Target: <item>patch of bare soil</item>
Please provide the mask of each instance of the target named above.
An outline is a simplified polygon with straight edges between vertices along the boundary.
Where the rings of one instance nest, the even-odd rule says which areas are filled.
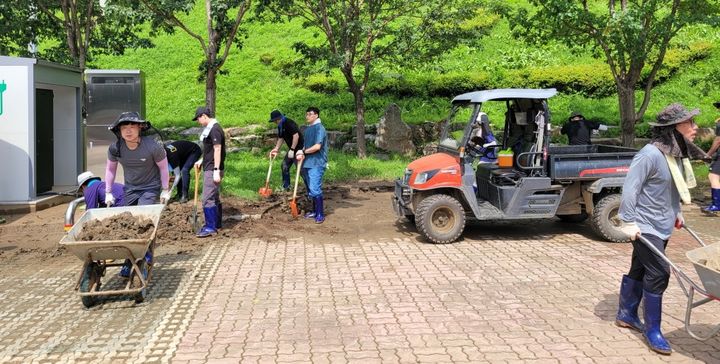
[[[76,240],[81,241],[107,241],[137,239],[146,239],[151,236],[154,228],[154,224],[149,218],[137,217],[126,211],[120,214],[116,215],[100,220],[91,220],[86,223],[78,235]]]
[[[195,237],[196,228],[203,226],[204,216],[201,204],[195,209],[192,201],[182,204],[174,202],[169,204],[162,214],[157,232],[157,242],[160,254],[192,252],[220,239],[238,240],[248,238],[255,238],[272,243],[290,239],[303,238],[306,243],[317,243],[406,236],[418,236],[410,225],[399,223],[394,215],[390,201],[392,182],[359,181],[354,183],[324,187],[326,221],[322,224],[315,224],[314,220],[301,217],[311,204],[298,192],[297,204],[302,215],[294,219],[290,210],[291,193],[276,192],[268,198],[257,201],[251,201],[230,197],[223,198],[223,225],[217,236],[202,239]],[[65,251],[57,245],[64,235],[63,226],[67,204],[30,214],[7,216],[8,222],[0,226],[0,259],[38,259],[62,255]],[[101,235],[108,234],[108,227],[101,228]],[[82,211],[76,211],[76,221],[80,218]],[[111,230],[128,230],[122,226]]]

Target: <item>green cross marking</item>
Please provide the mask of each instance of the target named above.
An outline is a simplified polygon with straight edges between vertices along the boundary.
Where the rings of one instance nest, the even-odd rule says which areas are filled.
[[[6,91],[7,87],[4,80],[3,79],[1,84],[0,82],[0,115],[4,114],[3,113],[3,93]]]

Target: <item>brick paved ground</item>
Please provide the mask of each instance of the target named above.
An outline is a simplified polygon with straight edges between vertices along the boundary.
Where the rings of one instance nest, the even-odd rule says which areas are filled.
[[[111,299],[88,311],[71,291],[81,264],[75,257],[55,258],[34,267],[9,265],[0,268],[0,362],[218,362],[418,362],[565,363],[720,362],[720,336],[702,343],[689,337],[682,327],[686,300],[674,279],[665,297],[664,331],[676,351],[670,356],[658,356],[648,350],[639,334],[613,326],[620,277],[628,268],[631,245],[598,242],[585,225],[571,226],[550,221],[470,226],[464,241],[443,246],[420,243],[414,236],[371,240],[343,241],[322,244],[300,239],[272,243],[250,239],[212,244],[197,254],[159,255],[147,302],[137,306],[129,299]],[[701,331],[719,323],[720,303],[712,302],[693,311]],[[696,247],[687,234],[678,232],[670,245],[670,255],[695,277],[683,256],[685,250]],[[715,221],[688,213],[688,220],[701,231],[713,232]],[[108,285],[122,283],[114,277]]]

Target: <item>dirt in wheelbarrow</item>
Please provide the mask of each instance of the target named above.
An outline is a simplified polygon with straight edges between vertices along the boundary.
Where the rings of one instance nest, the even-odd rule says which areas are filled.
[[[223,196],[223,223],[218,235],[207,238],[197,238],[193,222],[193,202],[181,203],[171,202],[161,216],[156,241],[160,248],[159,252],[169,254],[192,252],[216,241],[255,238],[269,242],[285,241],[300,238],[309,243],[317,243],[399,236],[416,236],[416,232],[407,232],[405,227],[398,227],[390,202],[392,182],[382,181],[360,181],[352,183],[324,186],[326,221],[322,224],[315,224],[314,220],[291,216],[290,203],[292,193],[276,191],[267,199],[248,200],[230,196]],[[63,255],[66,251],[57,244],[64,235],[64,217],[68,204],[64,204],[41,211],[19,215],[5,215],[7,222],[0,225],[0,261],[7,259],[44,259]],[[301,214],[308,210],[309,202],[303,197],[298,197],[297,202]],[[201,204],[197,210],[197,226],[202,226],[205,220]],[[83,211],[76,211],[77,220]],[[298,190],[298,196],[304,195]]]
[[[100,220],[90,220],[84,225],[82,230],[77,236],[77,240],[82,241],[109,241],[138,239],[146,239],[151,236],[154,226],[153,222],[149,218],[138,217],[129,212],[123,212],[123,213]]]

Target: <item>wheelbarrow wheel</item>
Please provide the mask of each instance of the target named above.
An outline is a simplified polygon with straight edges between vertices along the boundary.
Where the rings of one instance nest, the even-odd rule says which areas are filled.
[[[137,263],[138,267],[142,273],[147,283],[148,274],[149,270],[149,266],[144,258]],[[134,298],[136,303],[143,303],[147,296],[147,286],[140,291],[140,292],[136,293]],[[142,286],[142,282],[135,272],[133,270],[133,286],[137,287]]]
[[[99,268],[96,262],[92,262],[87,264],[83,273],[81,280],[79,289],[81,293],[91,292],[90,291],[94,283],[96,286],[96,291],[100,290],[101,283],[100,280]],[[97,296],[81,296],[81,300],[83,304],[87,309],[93,306],[97,303]]]

